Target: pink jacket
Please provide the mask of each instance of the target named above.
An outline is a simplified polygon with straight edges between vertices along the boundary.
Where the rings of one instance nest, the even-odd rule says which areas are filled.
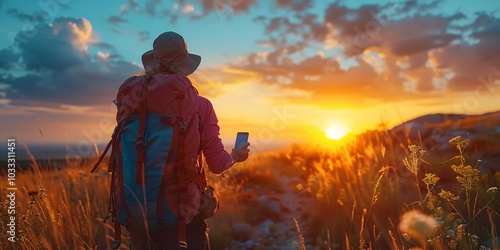
[[[218,125],[218,120],[214,108],[209,100],[199,95],[198,101],[199,105],[200,121],[202,129],[201,140],[201,148],[205,157],[208,166],[210,171],[216,174],[220,174],[226,170],[226,168],[232,160],[230,154],[225,150],[221,140],[219,136],[220,134],[219,132],[220,128]]]

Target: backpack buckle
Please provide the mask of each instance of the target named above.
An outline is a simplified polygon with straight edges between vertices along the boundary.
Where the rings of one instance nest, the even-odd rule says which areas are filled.
[[[185,125],[182,117],[177,117],[176,121],[179,128],[179,131],[184,132],[186,131],[186,127]]]
[[[184,123],[185,122],[180,121],[179,124],[179,131],[184,132],[186,131],[186,127]]]
[[[144,147],[144,137],[138,137],[136,141],[136,149],[143,149]]]
[[[188,246],[187,242],[185,241],[179,241],[179,246],[182,248],[187,248]]]

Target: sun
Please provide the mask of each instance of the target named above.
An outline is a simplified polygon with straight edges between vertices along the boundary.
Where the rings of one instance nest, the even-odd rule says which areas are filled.
[[[332,125],[325,131],[326,137],[333,140],[339,140],[341,139],[350,132],[345,126],[339,125]]]

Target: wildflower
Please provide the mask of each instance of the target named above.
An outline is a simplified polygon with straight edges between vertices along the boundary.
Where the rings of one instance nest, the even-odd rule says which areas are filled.
[[[474,247],[477,247],[478,246],[479,238],[477,235],[471,235],[472,243]]]
[[[462,149],[463,149],[469,144],[470,140],[468,139],[461,141],[460,142],[457,146],[457,148]]]
[[[491,187],[487,189],[487,193],[489,193],[494,194],[498,192],[498,188],[496,187]]]
[[[405,157],[403,160],[404,165],[414,174],[417,175],[418,167],[418,162],[419,162],[426,151],[421,149],[420,146],[414,145],[409,145],[408,147],[411,151],[409,159]]]
[[[399,231],[406,233],[410,236],[414,238],[418,239],[422,241],[425,240],[426,236],[431,234],[440,224],[432,217],[421,212],[417,210],[413,210],[405,213],[401,218],[399,225]]]
[[[411,239],[411,238],[407,233],[403,233],[402,235],[405,240],[410,241]]]
[[[448,242],[448,246],[452,249],[457,249],[457,245],[458,245],[456,240],[453,239]]]
[[[428,241],[430,245],[434,247],[435,248],[440,249],[439,247],[443,245],[443,241],[441,237],[439,236],[434,237],[432,240],[430,240]]]
[[[435,211],[436,207],[435,206],[438,200],[436,196],[435,196],[431,193],[429,193],[427,197],[428,197],[428,199],[427,208],[432,211]]]
[[[466,233],[465,231],[466,227],[466,224],[461,224],[457,226],[456,233],[456,238],[455,238],[457,241],[462,240]]]
[[[412,153],[417,153],[420,149],[420,147],[416,145],[409,145],[408,147]]]
[[[438,195],[443,199],[449,202],[452,201],[454,201],[459,200],[459,196],[457,196],[454,194],[448,191],[446,191],[442,189],[441,188],[441,192]]]
[[[480,172],[479,170],[474,168],[469,165],[466,166],[462,165],[457,166],[452,164],[451,168],[460,175],[456,177],[458,181],[465,190],[471,190],[475,184],[479,183],[479,176]]]
[[[461,152],[459,153],[463,153],[463,151],[467,145],[468,145],[470,141],[469,139],[461,140],[461,136],[457,136],[453,138],[448,142],[451,144],[456,145],[457,149]]]
[[[442,224],[444,223],[442,219],[443,214],[444,216],[444,211],[442,207],[437,207],[434,212],[435,218],[437,215],[437,218],[436,218],[439,223]]]
[[[449,140],[449,143],[452,144],[458,144],[460,142],[461,136],[457,136]]]
[[[433,173],[426,173],[424,178],[423,181],[426,185],[434,185],[438,182],[440,178]]]

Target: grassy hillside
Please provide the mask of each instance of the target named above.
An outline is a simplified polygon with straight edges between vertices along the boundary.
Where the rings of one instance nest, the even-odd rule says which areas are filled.
[[[463,137],[450,138],[450,145],[455,147],[455,156],[443,161],[436,156],[428,157],[426,152],[407,138],[390,136],[386,131],[372,131],[344,145],[328,148],[294,145],[284,152],[258,156],[253,155],[249,161],[236,166],[223,176],[209,176],[221,200],[221,208],[218,214],[208,221],[213,249],[409,249],[413,247],[424,249],[494,249],[500,224],[500,202],[497,191],[500,184],[500,173],[493,171],[481,173],[481,162],[467,154],[469,141]],[[93,161],[66,161],[58,168],[31,162],[29,168],[16,176],[16,243],[8,240],[9,205],[6,172],[2,171],[0,217],[0,249],[109,249],[114,227],[101,221],[107,210],[110,174],[105,171],[89,174]],[[128,246],[128,233],[123,229],[123,250]]]

